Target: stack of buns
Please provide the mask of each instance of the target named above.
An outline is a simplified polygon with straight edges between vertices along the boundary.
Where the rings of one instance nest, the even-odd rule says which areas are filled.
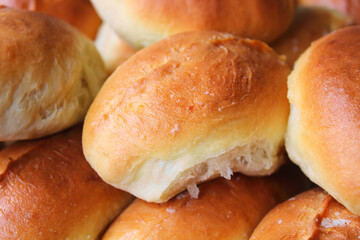
[[[106,74],[102,60],[93,43],[86,37],[66,23],[56,18],[37,12],[0,7],[0,76],[0,141],[8,141],[1,144],[1,148],[10,145],[0,152],[0,239],[98,239],[106,227],[132,200],[132,195],[106,185],[85,160],[82,150],[82,125],[68,131],[56,135],[38,140],[30,140],[50,135],[66,129],[78,123],[82,122],[89,106],[105,80]],[[8,143],[18,140],[29,140],[14,143]]]
[[[90,0],[0,0],[0,239],[102,239],[106,240],[139,239],[360,239],[360,27],[350,26],[357,23],[358,2],[345,0],[325,1],[321,3],[340,10],[312,6],[300,7],[296,5],[316,5],[321,1],[267,0],[211,0],[207,1],[183,0]]]

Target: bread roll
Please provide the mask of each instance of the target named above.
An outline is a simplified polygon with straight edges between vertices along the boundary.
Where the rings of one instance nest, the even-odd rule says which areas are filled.
[[[84,158],[81,145],[81,128],[77,127],[69,131],[38,141],[16,143],[1,151],[0,156],[0,239],[13,240],[33,239],[40,240],[73,239],[77,240],[88,239],[97,239],[104,229],[132,199],[129,194],[116,189],[104,183],[100,178],[91,168]]]
[[[273,41],[287,29],[293,19],[295,8],[295,1],[293,0],[223,0],[209,0],[205,1],[191,0],[110,0],[105,1],[101,0],[92,0],[95,7],[104,21],[112,27],[118,35],[127,40],[129,44],[136,48],[142,48],[171,35],[187,31],[202,30],[212,30],[231,33],[237,36],[253,38],[269,42]]]
[[[14,8],[26,9],[26,10],[43,12],[61,19],[76,27],[78,29],[92,39],[94,39],[99,27],[101,23],[101,20],[97,14],[90,1],[91,0],[0,0],[0,5],[2,5]]]
[[[289,30],[278,40],[271,45],[278,54],[287,56],[287,62],[292,69],[294,64],[294,63],[303,52],[310,46],[312,42],[326,35],[335,30],[351,25],[352,23],[351,19],[347,16],[337,11],[326,8],[316,7],[298,7],[296,14],[295,19]]]
[[[288,200],[270,211],[256,228],[250,239],[251,240],[268,240],[291,239],[305,239],[328,240],[347,240],[360,238],[360,217],[355,215],[350,212],[342,205],[321,189],[313,189]]]
[[[288,95],[291,105],[291,110],[286,139],[286,146],[290,159],[300,166],[308,177],[323,188],[355,214],[360,215],[360,93],[360,26],[358,27],[349,27],[332,33],[317,41],[301,56],[289,78],[288,84],[289,90]]]
[[[220,176],[230,178],[232,171],[252,175],[267,175],[273,173],[282,163],[283,144],[289,111],[289,106],[286,96],[286,79],[290,71],[286,64],[263,42],[238,38],[231,35],[214,32],[201,31],[180,34],[166,39],[140,51],[120,66],[107,81],[89,110],[84,124],[83,143],[85,156],[92,166],[107,183],[127,191],[146,201],[157,202],[164,202],[189,186]]]
[[[109,75],[114,72],[116,68],[135,53],[136,51],[124,41],[116,35],[116,34],[107,24],[103,24],[100,28],[95,41],[95,44],[104,61],[105,67]]]
[[[238,173],[229,180],[219,178],[210,182],[199,185],[200,193],[198,199],[192,199],[187,192],[181,193],[174,198],[167,202],[162,204],[148,203],[139,199],[135,200],[112,224],[105,234],[102,240],[154,239],[161,240],[174,239],[172,240],[213,239],[227,239],[248,240],[253,230],[267,212],[277,204],[303,190],[304,184],[304,177],[292,168],[287,168],[286,170],[272,176],[263,178],[247,177]]]
[[[331,8],[336,9],[344,13],[349,15],[355,23],[360,24],[360,1],[358,0],[298,0],[298,3],[301,7],[302,5],[307,6],[323,6]]]
[[[40,13],[8,8],[0,8],[0,117],[0,141],[6,141],[36,138],[58,132],[83,120],[89,106],[105,80],[106,75],[101,58],[92,42],[70,26],[59,19]]]

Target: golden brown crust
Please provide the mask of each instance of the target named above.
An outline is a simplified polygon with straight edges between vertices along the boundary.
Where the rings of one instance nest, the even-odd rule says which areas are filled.
[[[360,238],[360,217],[353,214],[324,191],[320,189],[314,189],[301,194],[279,205],[268,213],[256,228],[250,239],[251,240],[277,240],[281,239],[285,240],[296,239],[337,240],[357,239]]]
[[[288,96],[291,104],[291,110],[286,141],[286,147],[291,159],[298,164],[309,177],[328,192],[336,199],[354,213],[360,215],[360,123],[360,93],[359,89],[360,83],[360,27],[349,27],[330,34],[314,43],[301,57],[295,65],[295,69],[290,76],[288,84],[289,88]]]
[[[228,32],[241,37],[247,37],[270,42],[274,40],[287,29],[293,19],[295,8],[295,0],[244,0],[240,1],[236,0],[207,0],[203,1],[195,0],[189,0],[185,2],[182,0],[174,0],[170,1],[166,0],[110,0],[106,1],[100,0],[92,0],[99,13],[108,24],[113,27],[115,31],[135,47],[137,48],[149,45],[165,37],[178,33],[197,30],[210,30],[224,32]]]
[[[74,26],[82,32],[92,39],[94,39],[96,35],[98,29],[101,23],[101,20],[97,14],[90,1],[91,0],[0,0],[0,5],[2,5],[14,8],[26,9],[26,10],[42,12],[54,16],[63,20]]]
[[[106,75],[102,60],[92,42],[69,25],[58,19],[45,14],[17,9],[1,8],[0,15],[0,141],[5,141],[29,139],[45,136],[62,130],[82,121],[88,108],[105,80]]]
[[[303,52],[310,46],[312,42],[326,35],[335,30],[351,25],[352,23],[351,19],[346,15],[344,15],[337,11],[318,7],[299,7],[296,12],[295,19],[290,28],[281,38],[271,45],[278,54],[287,56],[287,62],[292,69],[294,64],[294,63]]]
[[[355,23],[360,24],[360,1],[358,0],[298,0],[299,5],[310,6],[315,6],[313,5],[319,6],[323,6],[331,8],[336,9],[344,13],[349,15]]]
[[[192,199],[187,192],[181,193],[166,203],[160,204],[148,203],[139,199],[135,200],[115,221],[110,227],[104,235],[103,240],[148,239],[148,240],[155,239],[161,240],[170,239],[179,239],[184,240],[189,239],[230,239],[247,240],[255,227],[265,214],[274,206],[285,199],[303,190],[305,177],[291,167],[282,170],[278,173],[270,177],[257,178],[253,177],[249,177],[239,174],[234,175],[231,180],[226,180],[221,178],[199,185],[200,193],[198,199]]]
[[[105,181],[148,201],[163,202],[185,189],[187,184],[204,181],[221,175],[222,169],[213,169],[211,165],[201,166],[207,161],[223,157],[222,164],[234,160],[222,168],[226,170],[230,169],[252,175],[266,175],[275,171],[282,162],[280,155],[282,148],[289,110],[288,102],[286,98],[286,80],[289,70],[285,63],[265,44],[259,41],[237,38],[232,35],[213,32],[200,31],[176,35],[140,51],[119,67],[106,82],[87,114],[84,127],[83,145],[86,158]],[[222,156],[228,153],[232,156]],[[149,188],[153,191],[143,191]]]
[[[1,168],[0,181],[0,239],[8,240],[31,239],[96,239],[108,224],[131,200],[131,196],[104,183],[91,168],[84,158],[81,145],[81,127],[39,141],[17,143],[0,152],[0,164]]]

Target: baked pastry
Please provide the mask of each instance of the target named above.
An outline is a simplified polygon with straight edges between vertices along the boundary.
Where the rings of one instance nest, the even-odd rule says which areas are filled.
[[[116,35],[116,34],[107,24],[103,24],[100,28],[96,37],[95,44],[99,52],[103,59],[105,66],[106,70],[109,75],[114,72],[116,68],[135,53],[136,51],[124,41]]]
[[[234,175],[232,179],[228,180],[221,178],[204,183],[199,186],[200,192],[198,199],[194,199],[186,192],[181,193],[167,202],[162,204],[150,203],[137,199],[114,221],[104,235],[103,240],[148,239],[164,240],[171,239],[175,240],[210,239],[227,239],[248,240],[253,230],[267,212],[280,202],[304,190],[305,183],[304,176],[299,174],[292,168],[287,168],[276,174],[269,177],[249,177],[239,174]]]
[[[91,0],[0,0],[0,5],[2,5],[14,8],[26,9],[26,10],[42,12],[56,17],[61,19],[67,22],[72,25],[78,29],[83,33],[92,39],[94,39],[101,23],[101,19],[97,14],[90,1]]]
[[[180,34],[166,39],[138,52],[119,67],[106,82],[90,108],[84,123],[83,144],[85,156],[92,166],[107,183],[131,193],[144,200],[154,202],[164,202],[188,187],[193,189],[196,184],[220,176],[230,179],[232,172],[241,172],[248,175],[268,175],[276,171],[283,161],[283,146],[289,111],[289,104],[286,96],[287,90],[286,81],[290,70],[284,61],[278,57],[272,49],[260,41],[238,38],[229,34],[207,31],[200,31]]]
[[[339,12],[339,11],[321,7],[299,7],[296,12],[295,19],[288,31],[274,43],[270,46],[280,55],[285,55],[287,58],[287,62],[292,69],[294,64],[294,63],[305,50],[310,46],[312,42],[330,33],[331,32],[344,27],[352,25],[351,19],[346,15]]]
[[[77,127],[66,132],[47,138],[38,141],[20,142],[13,144],[0,152],[0,240],[15,240],[24,239],[48,240],[67,239],[71,240],[88,239],[97,239],[111,221],[129,204],[132,199],[131,195],[114,188],[104,183],[101,179],[92,169],[83,156],[81,144],[81,128]]]
[[[250,239],[251,240],[268,240],[291,239],[305,239],[332,240],[360,239],[360,217],[353,214],[324,191],[318,188],[301,194],[279,205],[268,213],[256,228]]]
[[[288,86],[289,90],[288,95],[291,105],[291,110],[286,138],[286,148],[291,160],[298,164],[307,176],[314,182],[320,186],[351,211],[360,216],[360,110],[359,106],[360,102],[360,26],[345,28],[332,33],[315,42],[298,60],[293,71],[289,77]]]
[[[360,24],[360,1],[358,0],[297,0],[299,5],[302,6],[323,6],[331,8],[336,9],[344,13],[349,15],[355,23]]]
[[[106,74],[102,60],[95,47],[91,41],[73,28],[59,19],[41,13],[7,8],[0,8],[0,135],[0,141],[6,141],[37,138],[63,130],[83,120],[88,108],[105,80]]]
[[[270,42],[274,40],[284,32],[289,26],[293,19],[295,8],[295,1],[293,0],[223,0],[209,0],[205,1],[191,0],[156,0],[92,0],[93,4],[104,21],[112,27],[119,36],[124,39],[135,48],[142,48],[171,35],[187,31],[202,30],[212,30],[231,33],[237,36],[246,37]]]

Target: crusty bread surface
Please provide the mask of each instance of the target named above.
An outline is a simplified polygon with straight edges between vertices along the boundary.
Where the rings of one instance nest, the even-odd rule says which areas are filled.
[[[99,235],[104,231],[106,226],[129,204],[132,199],[131,195],[107,185],[93,170],[83,156],[81,144],[81,128],[77,127],[62,133],[37,141],[17,142],[4,149],[0,153],[0,240],[62,240],[66,239],[73,240],[98,239]]]
[[[281,35],[289,26],[292,22],[295,10],[295,0],[221,0],[208,0],[204,1],[192,0],[122,0],[92,0],[95,7],[104,21],[112,27],[118,35],[125,39],[130,44],[136,48],[141,48],[152,44],[166,37],[182,32],[198,30],[210,30],[224,32],[228,32],[241,37],[247,37],[264,41],[271,42]]]
[[[355,26],[336,31],[313,43],[309,49],[298,60],[293,71],[289,77],[288,85],[289,89],[288,95],[291,105],[291,110],[286,137],[286,148],[291,160],[298,164],[309,178],[328,192],[338,201],[354,213],[360,215],[360,111],[360,26]]]
[[[6,141],[30,139],[41,137],[63,130],[82,121],[90,105],[106,78],[106,73],[101,58],[92,42],[72,27],[59,19],[42,13],[6,8],[0,8],[0,141]]]
[[[232,172],[240,172],[250,175],[270,175],[283,163],[284,137],[289,111],[289,105],[286,95],[287,91],[286,80],[290,70],[283,60],[278,57],[272,49],[262,42],[234,37],[233,35],[206,31],[199,31],[180,34],[164,40],[138,52],[118,68],[106,82],[87,114],[84,126],[83,143],[85,156],[92,166],[105,181],[116,187],[128,191],[142,199],[155,202],[164,202],[183,190],[188,186],[220,176],[230,178]]]

